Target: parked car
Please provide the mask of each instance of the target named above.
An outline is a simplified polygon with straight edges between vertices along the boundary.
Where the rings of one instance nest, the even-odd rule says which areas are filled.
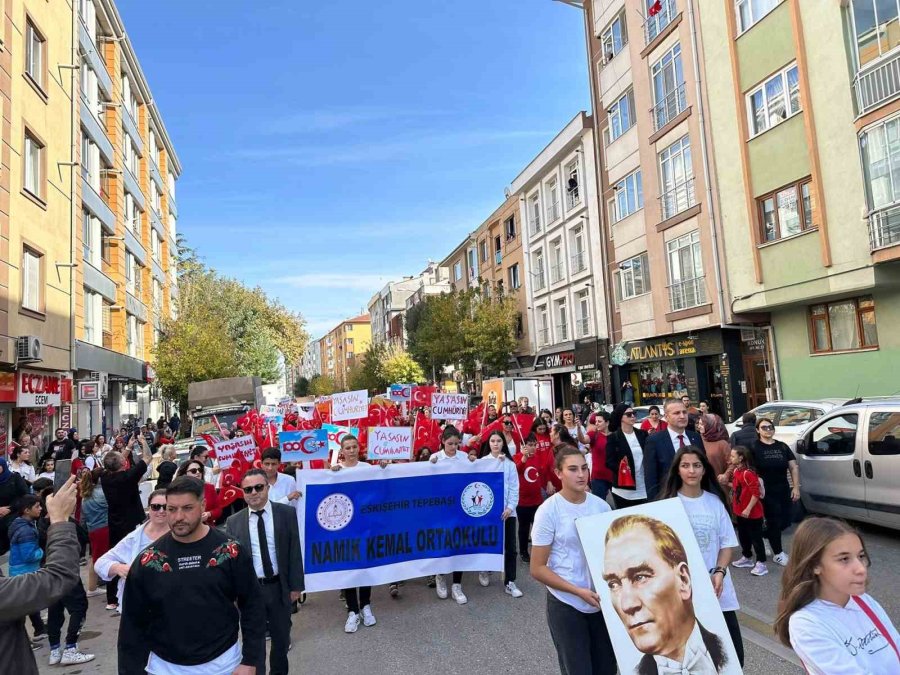
[[[891,398],[856,400],[847,405],[832,409],[808,426],[797,443],[796,452],[801,478],[801,499],[806,510],[900,529],[900,495],[896,488],[900,481],[900,398]]]
[[[817,400],[794,400],[772,401],[752,409],[758,419],[765,418],[773,422],[775,429],[775,439],[785,443],[794,449],[798,438],[804,433],[811,423],[819,418],[828,411],[845,403],[846,399],[829,398]],[[742,426],[741,417],[726,425],[729,436]]]

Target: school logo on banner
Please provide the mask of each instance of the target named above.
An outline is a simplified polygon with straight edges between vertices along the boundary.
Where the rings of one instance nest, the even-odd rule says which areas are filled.
[[[347,495],[340,493],[336,493],[325,497],[320,503],[316,511],[316,518],[318,523],[326,530],[333,532],[341,530],[349,524],[353,517],[354,511],[353,502]]]
[[[482,482],[471,482],[463,489],[460,500],[462,508],[467,515],[474,517],[481,517],[489,513],[494,503],[494,497],[493,492],[489,486]]]

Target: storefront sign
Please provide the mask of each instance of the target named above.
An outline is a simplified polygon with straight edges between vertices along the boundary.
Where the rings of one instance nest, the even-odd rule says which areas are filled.
[[[561,352],[537,357],[534,366],[535,370],[539,370],[566,367],[573,367],[575,364],[575,351],[569,351]]]
[[[156,375],[155,370],[149,363],[144,363],[144,378],[145,382],[149,383],[153,383],[156,379]]]
[[[67,429],[72,428],[72,419],[73,407],[70,405],[63,405],[60,410],[60,426]]]
[[[575,360],[576,370],[580,372],[597,370],[600,366],[599,364],[603,356],[601,341],[593,339],[576,343],[575,350]]]
[[[16,402],[18,407],[28,408],[45,407],[52,405],[58,407],[61,403],[61,395],[62,377],[58,374],[26,370],[19,370],[18,375],[17,397]]]
[[[708,331],[695,335],[682,335],[653,340],[639,341],[626,343],[624,347],[629,362],[656,361],[687,357],[694,357],[721,353],[724,349],[721,333],[717,331]]]
[[[80,401],[93,401],[100,400],[100,386],[98,381],[84,381],[78,383],[78,397]]]
[[[16,399],[16,378],[14,372],[0,372],[0,403],[15,403]]]

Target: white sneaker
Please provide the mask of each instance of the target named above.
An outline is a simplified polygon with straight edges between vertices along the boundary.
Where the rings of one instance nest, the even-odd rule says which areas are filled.
[[[79,652],[77,646],[75,647],[67,648],[63,651],[60,663],[60,665],[72,665],[85,663],[91,661],[95,658],[95,654],[90,654]]]
[[[52,666],[52,665],[56,665],[60,663],[61,659],[61,652],[59,648],[51,650],[49,657],[48,664]]]
[[[478,572],[478,578],[479,584],[483,587],[489,586],[490,580],[490,576],[488,572]]]
[[[467,603],[467,599],[466,595],[462,592],[461,584],[452,584],[451,591],[452,598],[458,603],[456,604],[462,605]]]
[[[99,589],[98,587],[98,589],[86,591],[86,596],[89,597],[95,597],[101,595],[105,595],[105,590],[103,589]]]
[[[446,583],[444,575],[438,573],[435,577],[435,587],[437,596],[441,599],[446,599],[448,596],[448,592]]]
[[[372,611],[370,605],[366,605],[361,609],[363,623],[366,627],[370,627],[376,625],[376,620]]]
[[[345,633],[356,633],[360,624],[360,615],[354,612],[349,612],[348,617],[345,624]]]
[[[505,586],[505,592],[510,595],[514,598],[518,598],[523,596],[522,591],[518,588],[514,582],[510,581]]]
[[[736,568],[753,568],[754,564],[752,559],[743,556],[736,561],[732,562],[732,566]]]
[[[787,553],[783,552],[773,557],[773,561],[779,565],[783,567],[787,566],[789,561],[789,557]]]
[[[769,572],[765,564],[761,562],[757,562],[754,566],[750,573],[754,576],[763,576],[768,574]]]

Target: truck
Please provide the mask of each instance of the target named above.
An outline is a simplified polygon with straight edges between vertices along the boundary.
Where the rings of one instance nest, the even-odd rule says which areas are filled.
[[[236,420],[251,409],[258,409],[263,403],[261,378],[248,376],[214,379],[188,384],[188,403],[193,422],[191,432],[193,436],[206,433],[221,434],[221,428],[216,426],[216,421],[222,426],[226,425],[230,429]]]

